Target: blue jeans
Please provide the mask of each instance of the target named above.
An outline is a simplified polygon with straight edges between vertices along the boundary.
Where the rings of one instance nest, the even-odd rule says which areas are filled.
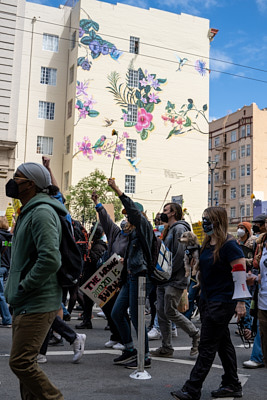
[[[258,363],[263,363],[263,355],[261,346],[261,342],[259,328],[259,322],[257,325],[257,333],[254,339],[254,342],[252,352],[250,359],[251,360]]]
[[[130,312],[131,320],[135,329],[138,335],[138,276],[130,275],[130,273],[127,277],[127,281],[122,287],[117,298],[112,310],[111,316],[113,320],[116,325],[119,332],[124,345],[126,349],[130,349],[134,347],[133,341],[131,333],[131,328],[127,320],[127,310],[129,306]],[[149,351],[148,340],[146,326],[145,328],[145,354],[148,355]]]
[[[12,324],[12,318],[7,304],[4,295],[4,275],[7,271],[7,269],[3,267],[1,267],[0,270],[0,313],[2,317],[2,323],[3,325],[7,325]]]

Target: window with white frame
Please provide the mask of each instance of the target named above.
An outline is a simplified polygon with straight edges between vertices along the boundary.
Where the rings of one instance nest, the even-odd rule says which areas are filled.
[[[70,68],[69,73],[69,84],[71,84],[74,80],[74,66],[73,64]]]
[[[68,171],[64,173],[64,190],[68,190],[69,184],[69,171]]]
[[[66,138],[66,154],[69,154],[70,153],[71,139],[71,135],[68,135]]]
[[[240,186],[240,193],[241,197],[245,197],[245,185],[244,184]]]
[[[72,117],[73,101],[73,99],[72,99],[68,102],[68,106],[67,117],[68,119]]]
[[[230,210],[230,216],[231,218],[235,218],[236,216],[236,207],[231,207]]]
[[[240,148],[240,156],[241,158],[245,157],[246,152],[245,151],[245,145],[242,145]]]
[[[236,140],[236,131],[232,131],[231,134],[231,142],[235,142]]]
[[[126,157],[133,158],[137,156],[137,140],[135,139],[126,139]]]
[[[236,188],[231,188],[230,194],[231,198],[231,199],[235,199],[236,197]]]
[[[219,199],[219,192],[220,191],[216,190],[214,192],[214,199],[217,200]]]
[[[139,71],[137,70],[130,69],[128,73],[129,74],[128,77],[128,86],[131,87],[138,87],[139,85]]]
[[[72,34],[71,39],[71,50],[73,50],[75,48],[76,44],[76,32],[75,30]]]
[[[36,153],[39,154],[52,155],[53,153],[53,138],[49,137],[39,136],[37,136],[37,144]]]
[[[215,162],[219,163],[220,157],[220,155],[219,154],[215,154],[214,159]]]
[[[130,36],[130,48],[129,52],[135,54],[139,54],[139,43],[140,39],[136,37]]]
[[[246,216],[249,217],[250,215],[250,204],[247,204],[246,207]]]
[[[39,101],[38,118],[42,119],[53,120],[54,120],[55,114],[55,103],[51,102]]]
[[[43,84],[54,86],[56,86],[57,74],[57,69],[45,67],[41,67],[41,70],[40,83]]]
[[[234,169],[231,169],[231,180],[235,180],[236,178],[236,168],[232,168]]]
[[[133,104],[128,104],[127,113],[127,121],[130,122],[137,122],[138,109],[137,105]]]
[[[247,196],[250,196],[251,192],[251,185],[249,184],[247,184],[247,188],[246,192]]]
[[[136,176],[132,175],[125,175],[125,193],[135,193],[136,187]]]
[[[231,151],[231,161],[235,161],[236,159],[237,154],[235,153],[237,153],[235,149],[234,149],[232,150]]]
[[[214,175],[214,180],[215,182],[219,182],[219,172],[216,172]]]
[[[249,123],[247,126],[246,124],[247,136],[250,136],[251,132],[251,128]]]
[[[215,137],[214,142],[215,147],[218,147],[220,144],[220,137]]]
[[[242,205],[240,207],[240,215],[241,217],[245,217],[245,207],[246,206]]]
[[[243,177],[245,176],[245,165],[241,165],[240,168],[240,176]]]
[[[247,176],[250,176],[251,172],[250,164],[247,164]]]
[[[250,156],[251,154],[251,145],[249,144],[247,144],[246,152],[246,156]]]
[[[44,32],[43,37],[43,45],[42,49],[47,51],[58,52],[59,38],[60,37],[56,35],[46,34]]]
[[[242,126],[241,129],[240,137],[243,138],[246,136],[246,126]]]

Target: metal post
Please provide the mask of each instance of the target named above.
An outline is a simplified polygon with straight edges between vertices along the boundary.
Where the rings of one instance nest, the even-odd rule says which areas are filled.
[[[212,161],[210,160],[207,162],[208,164],[211,175],[211,206],[213,206],[213,195],[214,197],[213,193],[214,189],[213,190],[214,184],[214,171],[217,166],[217,162],[216,161]]]
[[[140,276],[138,279],[138,345],[137,366],[137,370],[130,374],[130,377],[134,379],[140,379],[144,380],[147,379],[151,379],[151,375],[146,371],[144,370],[145,348],[145,311],[146,289],[146,277]]]

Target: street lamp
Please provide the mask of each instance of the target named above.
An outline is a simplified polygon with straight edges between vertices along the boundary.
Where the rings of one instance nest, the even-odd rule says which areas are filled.
[[[213,206],[213,193],[214,177],[214,170],[215,170],[217,165],[217,161],[212,161],[210,160],[207,162],[208,164],[211,175],[211,206]]]

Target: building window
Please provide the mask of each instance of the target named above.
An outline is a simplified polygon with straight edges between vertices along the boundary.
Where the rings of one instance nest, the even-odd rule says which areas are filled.
[[[216,190],[214,192],[214,200],[218,200],[219,198],[219,192],[220,191]]]
[[[125,175],[125,193],[135,193],[136,181],[136,177],[132,175]]]
[[[218,154],[217,153],[214,157],[214,161],[218,163],[220,159],[220,155]]]
[[[241,138],[244,138],[246,135],[246,128],[247,127],[243,126],[241,128],[241,136],[240,134]]]
[[[236,160],[236,150],[231,150],[231,161],[232,161]]]
[[[76,44],[76,32],[75,30],[72,34],[71,39],[71,50],[73,50],[75,48]]]
[[[240,207],[240,215],[241,217],[245,217],[245,207],[246,206],[242,205]]]
[[[59,36],[55,35],[45,34],[43,34],[43,50],[55,52],[58,52]]]
[[[71,84],[74,80],[74,66],[73,64],[70,68],[69,73],[69,84]]]
[[[57,69],[44,67],[41,67],[41,72],[40,83],[43,84],[49,85],[56,86],[57,74]]]
[[[231,207],[230,210],[230,216],[231,218],[235,218],[236,216],[236,207]]]
[[[251,192],[251,185],[249,184],[247,184],[247,193],[246,191],[247,196],[250,196]]]
[[[236,178],[236,168],[232,168],[234,169],[231,169],[231,180],[235,180]]]
[[[249,143],[247,146],[246,155],[249,156],[251,155],[251,147]]]
[[[231,188],[231,199],[235,199],[236,197],[236,188]]]
[[[69,154],[70,153],[71,139],[71,135],[68,135],[66,138],[66,154]]]
[[[240,149],[240,156],[241,158],[245,157],[245,145],[242,145]]]
[[[240,176],[245,176],[245,165],[240,165]]]
[[[215,147],[218,147],[220,143],[220,137],[216,137],[214,140],[214,143]]]
[[[211,150],[212,146],[212,141],[213,140],[209,139],[209,150]]]
[[[69,184],[69,171],[68,171],[64,173],[64,191],[68,190]]]
[[[231,142],[235,142],[236,140],[236,131],[232,131],[231,134]]]
[[[128,157],[133,158],[137,156],[137,140],[135,139],[126,139],[126,157]]]
[[[137,122],[137,116],[138,112],[137,109],[138,111],[137,105],[133,104],[128,104],[127,115],[127,121],[130,122]]]
[[[240,193],[241,197],[245,197],[245,185],[241,185],[240,188]]]
[[[73,102],[72,98],[68,103],[68,108],[67,117],[68,119],[72,117]]]
[[[247,126],[246,124],[247,136],[250,136],[251,132],[250,128],[250,124],[248,124]]]
[[[249,217],[250,215],[250,204],[247,204],[246,207],[246,216]]]
[[[250,176],[251,172],[250,164],[247,164],[247,176]]]
[[[37,144],[36,153],[39,154],[52,155],[53,153],[53,138],[49,137],[37,136]]]
[[[223,189],[223,199],[226,203],[226,189]]]
[[[217,171],[214,175],[214,178],[215,182],[219,182],[219,174]]]
[[[53,120],[54,120],[55,108],[55,103],[42,101],[39,101],[39,107],[38,114],[38,118],[42,119]]]
[[[130,53],[139,54],[139,38],[131,36],[130,37]]]
[[[139,72],[138,70],[134,70],[130,69],[129,71],[128,80],[128,86],[131,87],[138,87],[139,85]]]

